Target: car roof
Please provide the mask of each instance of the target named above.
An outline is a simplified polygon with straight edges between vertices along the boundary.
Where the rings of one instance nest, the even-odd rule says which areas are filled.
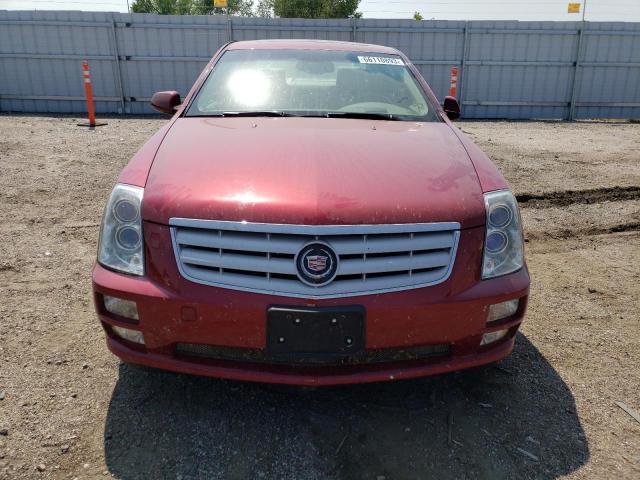
[[[270,40],[261,40],[239,41],[231,43],[227,46],[227,50],[267,49],[327,50],[350,51],[390,54],[398,55],[400,52],[394,48],[378,45],[349,42],[339,41],[319,40],[297,39],[274,39]]]

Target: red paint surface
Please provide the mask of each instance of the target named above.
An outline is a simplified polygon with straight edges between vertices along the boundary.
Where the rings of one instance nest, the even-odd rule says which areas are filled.
[[[478,366],[497,361],[507,356],[512,351],[515,338],[511,337],[492,348],[476,354],[464,355],[437,361],[429,360],[411,362],[370,365],[365,367],[310,369],[306,366],[304,370],[283,367],[225,362],[189,362],[178,359],[168,360],[166,356],[153,353],[142,353],[127,346],[108,336],[107,343],[109,350],[126,362],[139,364],[166,370],[189,374],[237,380],[306,386],[325,386],[400,380],[449,372]]]
[[[305,39],[274,39],[272,40],[253,40],[229,43],[226,50],[257,49],[289,49],[322,50],[351,51],[359,52],[372,52],[405,56],[394,48],[380,45],[335,41],[328,41]]]
[[[435,364],[431,361],[411,362],[402,365],[403,376],[412,376],[451,370],[483,363],[479,342],[486,329],[487,305],[513,298],[522,298],[525,303],[529,285],[528,272],[524,269],[514,274],[491,280],[479,281],[483,228],[472,228],[462,232],[456,260],[451,277],[444,283],[430,287],[385,294],[323,300],[310,300],[249,293],[191,283],[180,276],[172,250],[169,227],[146,222],[144,226],[146,244],[151,234],[161,239],[156,247],[146,247],[147,277],[140,278],[119,274],[96,265],[93,272],[94,292],[137,301],[140,317],[138,328],[144,332],[148,353],[137,352],[111,338],[110,348],[127,360],[173,370],[221,376],[220,370],[212,362],[186,367],[185,361],[173,356],[173,345],[178,342],[261,349],[266,347],[266,311],[273,304],[298,306],[363,305],[366,310],[366,349],[399,348],[419,345],[449,343],[453,345],[453,355]],[[397,365],[383,366],[371,364],[372,372],[362,367],[348,370],[344,377],[332,368],[315,370],[303,376],[297,369],[277,369],[277,374],[267,366],[239,364],[230,366],[223,362],[227,367],[223,376],[248,380],[327,384],[358,381],[358,374],[362,374],[362,381],[382,380],[399,371]],[[98,308],[101,321],[106,324],[125,325]],[[194,308],[197,313],[195,320],[183,320],[182,309],[186,306]],[[519,326],[525,306],[507,326]],[[504,355],[511,351],[502,349]]]
[[[474,143],[459,129],[452,125],[452,130],[458,138],[465,149],[474,167],[483,192],[488,192],[496,190],[505,189],[509,188],[507,183],[496,166],[482,150]]]
[[[146,184],[143,215],[145,219],[165,224],[173,217],[304,224],[359,224],[458,221],[464,228],[483,224],[485,214],[480,184],[467,154],[450,127],[440,122],[424,123],[317,118],[198,118],[179,118],[165,137],[157,153]]]
[[[315,118],[185,118],[180,115],[224,49],[220,50],[206,67],[173,119],[145,144],[122,173],[118,181],[146,187],[143,202],[146,274],[143,278],[119,274],[96,265],[92,273],[98,315],[106,329],[109,349],[126,361],[193,374],[267,382],[324,385],[406,378],[454,370],[492,362],[507,355],[513,347],[513,337],[524,315],[529,286],[527,269],[492,280],[480,280],[485,214],[482,193],[508,186],[486,155],[448,121],[427,123]],[[462,229],[453,270],[448,280],[435,286],[385,294],[322,300],[311,300],[255,294],[191,283],[179,275],[167,224],[170,217],[301,224],[358,224],[460,221]],[[453,352],[445,358],[347,367],[303,368],[217,361],[186,361],[173,355],[174,344],[180,342],[255,349],[266,348],[266,309],[273,304],[297,306],[363,305],[366,311],[366,349],[378,349],[449,343]],[[108,325],[132,326],[106,313],[100,303],[101,293],[137,301],[140,317],[137,327],[144,332],[146,348],[141,349],[119,341],[110,331]],[[235,42],[227,48],[326,48],[400,54],[396,50],[378,46],[306,41]],[[504,323],[486,327],[487,305],[514,298],[522,298],[520,311]],[[511,328],[509,338],[491,347],[478,347],[484,332],[506,327]],[[413,66],[409,64],[429,97],[434,96]]]

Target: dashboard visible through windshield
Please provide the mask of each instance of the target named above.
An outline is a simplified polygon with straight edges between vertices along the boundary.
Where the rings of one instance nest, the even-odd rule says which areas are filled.
[[[436,110],[431,104],[411,71],[400,56],[375,53],[317,50],[228,50],[216,64],[188,109],[186,116],[316,116],[417,121],[437,121]]]

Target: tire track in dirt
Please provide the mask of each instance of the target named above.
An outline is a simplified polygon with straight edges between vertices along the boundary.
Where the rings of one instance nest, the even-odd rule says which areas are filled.
[[[636,232],[640,231],[640,187],[636,186],[625,187],[617,186],[591,189],[558,191],[540,194],[520,194],[516,196],[525,216],[529,218],[529,227],[525,229],[525,241],[564,240],[594,236]],[[539,222],[541,215],[547,219],[548,225],[543,228]],[[607,215],[603,217],[600,208],[607,204]],[[624,208],[620,205],[629,205]]]
[[[640,232],[640,222],[631,222],[633,223],[620,224],[604,228],[598,227],[594,227],[582,229],[565,229],[546,232],[535,232],[525,231],[525,242],[535,241],[537,242],[551,239],[556,240],[565,240],[600,235],[607,235],[623,233],[636,232]]]
[[[546,193],[542,194],[530,194],[526,193],[515,195],[521,208],[533,208],[540,209],[552,207],[562,207],[574,204],[590,204],[613,201],[640,200],[640,186],[631,186],[627,187],[613,187],[574,191],[570,190]]]

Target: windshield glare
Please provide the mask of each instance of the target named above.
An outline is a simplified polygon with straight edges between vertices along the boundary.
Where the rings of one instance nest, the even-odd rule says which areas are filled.
[[[188,109],[187,116],[201,116],[221,114],[227,112],[279,112],[304,116],[320,116],[338,112],[348,114],[378,114],[389,115],[401,120],[424,121],[436,121],[435,111],[412,73],[399,56],[376,53],[314,50],[260,50],[228,50],[218,62]]]

